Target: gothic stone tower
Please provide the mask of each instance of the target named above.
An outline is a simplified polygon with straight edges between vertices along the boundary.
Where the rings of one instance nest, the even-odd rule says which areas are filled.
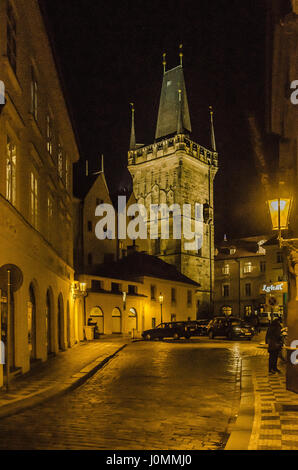
[[[168,240],[159,238],[155,240],[148,239],[148,252],[177,267],[182,273],[200,284],[197,300],[198,310],[201,314],[206,313],[213,305],[214,241],[213,201],[214,178],[218,169],[218,155],[216,150],[213,126],[213,114],[211,110],[211,130],[212,150],[209,150],[190,140],[191,125],[182,63],[173,69],[165,71],[165,64],[156,131],[154,144],[146,146],[136,144],[134,124],[134,108],[132,112],[132,128],[130,144],[130,149],[128,153],[128,167],[133,179],[133,189],[137,202],[145,205],[149,215],[150,204],[160,204],[165,203],[169,206],[173,204],[191,204],[193,208],[197,202],[204,205],[204,217],[203,240],[202,248],[194,251],[186,251],[184,245],[185,239],[177,240],[171,236]]]

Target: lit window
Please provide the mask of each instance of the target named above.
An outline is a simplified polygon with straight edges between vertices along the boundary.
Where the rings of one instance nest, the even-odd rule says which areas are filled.
[[[248,262],[244,264],[244,271],[245,275],[247,273],[251,273],[252,271],[252,263],[250,262]]]
[[[31,171],[30,181],[31,179],[30,191],[31,195],[30,199],[31,207],[31,222],[34,227],[37,228],[38,218],[38,181],[36,176],[33,171],[32,173]]]
[[[6,171],[6,199],[11,202],[14,206],[16,202],[16,148],[15,144],[11,140],[7,135]]]
[[[15,73],[16,73],[16,49],[17,51],[16,42],[16,36],[17,32],[15,15],[10,1],[8,1],[7,8],[7,56],[10,64]]]
[[[225,275],[229,275],[230,273],[230,267],[227,263],[227,265],[225,265],[222,269],[223,274]]]
[[[47,151],[48,151],[51,156],[53,152],[53,125],[52,120],[50,115],[48,113],[46,120],[46,129],[47,147]]]

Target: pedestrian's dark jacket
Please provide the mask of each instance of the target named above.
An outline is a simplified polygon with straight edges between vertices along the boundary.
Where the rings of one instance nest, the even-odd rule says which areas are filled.
[[[282,348],[282,344],[281,325],[277,322],[273,321],[271,325],[269,327],[266,334],[266,340],[265,338],[266,343],[268,346],[268,351],[276,351]]]

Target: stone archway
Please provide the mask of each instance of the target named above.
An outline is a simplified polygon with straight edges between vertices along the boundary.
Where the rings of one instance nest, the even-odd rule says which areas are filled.
[[[122,331],[122,319],[121,310],[117,307],[115,307],[112,312],[112,333],[121,333]]]
[[[36,287],[32,281],[29,286],[29,300],[27,305],[28,333],[28,344],[30,357],[30,361],[34,361],[37,357],[37,336],[36,332],[37,328],[36,329],[37,323],[37,306],[36,291]]]
[[[104,313],[100,306],[96,306],[91,309],[90,314],[91,319],[96,322],[98,330],[98,331],[100,334],[104,334]]]
[[[47,354],[49,354],[53,352],[53,323],[54,309],[53,292],[51,287],[49,287],[46,294],[46,336],[47,350]]]
[[[132,308],[129,309],[128,316],[128,327],[127,329],[129,334],[135,330],[136,332],[138,328],[138,317],[136,309],[132,307]]]

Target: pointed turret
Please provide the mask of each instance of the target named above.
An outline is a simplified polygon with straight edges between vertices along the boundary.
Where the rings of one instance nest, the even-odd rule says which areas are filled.
[[[187,134],[191,133],[191,126],[188,103],[182,64],[182,50],[180,53],[180,65],[173,69],[165,71],[165,64],[164,67],[164,73],[159,107],[158,118],[155,137],[156,140],[176,133],[178,120],[182,119],[180,124],[181,128],[181,133],[185,133]],[[178,100],[181,94],[181,102]],[[180,119],[179,113],[182,115]]]
[[[177,130],[177,134],[182,134],[183,132],[183,123],[182,106],[182,92],[180,88],[178,91],[178,105],[179,103],[178,114]]]
[[[217,152],[216,145],[215,136],[214,125],[213,116],[214,112],[212,106],[209,107],[210,112],[210,116],[211,132],[211,142],[212,150],[215,152]]]
[[[130,145],[129,150],[135,150],[136,148],[136,144],[135,125],[135,121],[134,116],[135,112],[134,103],[130,103],[131,107],[131,128]]]

